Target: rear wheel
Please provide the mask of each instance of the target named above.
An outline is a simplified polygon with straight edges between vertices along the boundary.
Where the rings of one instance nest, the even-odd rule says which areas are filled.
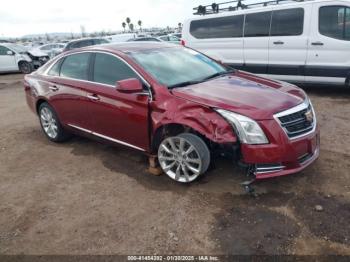
[[[70,134],[65,130],[64,129],[59,120],[54,110],[48,103],[44,102],[39,107],[39,117],[42,129],[47,137],[48,137],[48,139],[54,142],[63,142],[69,139],[70,138]]]
[[[178,182],[187,183],[194,181],[201,175],[207,171],[210,163],[210,153],[208,148],[204,141],[199,137],[193,134],[188,133],[184,133],[177,136],[165,138],[161,143],[158,150],[158,160],[163,171],[171,178]]]
[[[25,61],[23,61],[19,63],[19,70],[24,74],[28,74],[32,72],[33,71],[33,67],[32,66],[29,62]]]

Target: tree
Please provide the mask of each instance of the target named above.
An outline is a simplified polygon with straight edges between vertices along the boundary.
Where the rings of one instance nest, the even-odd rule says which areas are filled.
[[[134,30],[134,24],[132,23],[130,23],[129,26],[130,31],[133,32]]]
[[[124,30],[125,33],[125,31],[126,23],[124,22],[123,21],[122,26]]]
[[[142,26],[141,28],[142,24],[142,21],[140,19],[138,22],[138,25],[140,29],[141,32],[142,30]]]
[[[180,31],[182,28],[182,23],[178,23],[178,27]]]
[[[130,24],[131,20],[128,16],[126,19],[126,23],[127,22],[129,28],[130,28]]]

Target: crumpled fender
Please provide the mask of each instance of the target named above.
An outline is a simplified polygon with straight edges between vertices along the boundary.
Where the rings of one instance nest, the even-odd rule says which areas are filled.
[[[165,99],[167,100],[160,99],[160,101],[166,101],[160,104],[155,103],[151,104],[151,118],[154,135],[158,128],[168,124],[180,124],[191,128],[198,132],[212,141],[216,143],[237,143],[237,138],[230,124],[211,108],[183,99],[171,96],[171,99]]]

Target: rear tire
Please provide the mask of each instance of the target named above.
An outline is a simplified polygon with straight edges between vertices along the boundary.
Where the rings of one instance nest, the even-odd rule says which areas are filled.
[[[49,140],[57,143],[67,141],[71,136],[71,134],[65,130],[59,120],[55,111],[54,110],[48,103],[44,102],[39,106],[39,110],[38,111],[40,123],[43,131]]]
[[[185,183],[189,183],[195,180],[207,171],[210,163],[210,153],[208,148],[204,141],[199,137],[190,133],[182,133],[181,135],[165,138],[160,145],[158,151],[158,159],[163,172],[167,174],[169,177],[178,182]]]
[[[33,71],[33,67],[32,64],[26,61],[21,61],[19,64],[19,70],[24,74],[28,74],[32,72]]]

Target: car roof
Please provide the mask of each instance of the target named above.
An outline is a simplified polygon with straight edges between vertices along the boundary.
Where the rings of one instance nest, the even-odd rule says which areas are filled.
[[[157,42],[144,42],[140,41],[138,42],[128,42],[116,43],[106,44],[94,46],[85,47],[81,49],[75,49],[78,50],[103,50],[111,52],[121,52],[126,53],[130,52],[148,50],[166,48],[173,48],[178,47],[178,45],[170,44],[171,43]]]

